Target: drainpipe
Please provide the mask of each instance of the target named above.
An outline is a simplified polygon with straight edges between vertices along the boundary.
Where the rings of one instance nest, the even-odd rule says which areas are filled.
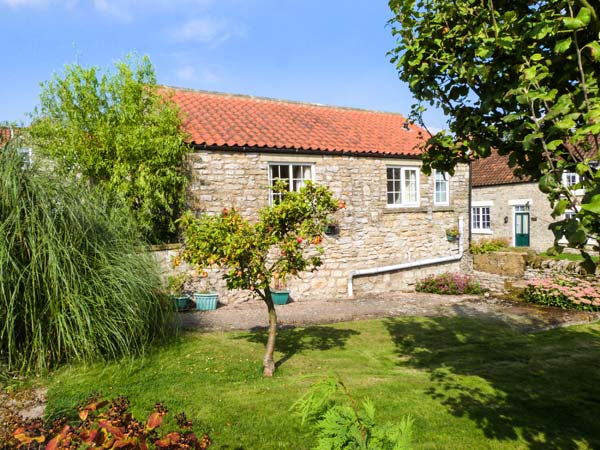
[[[464,234],[464,222],[462,217],[459,217],[458,221],[458,225],[460,236],[458,241],[459,245],[458,250],[458,254],[442,257],[425,259],[412,262],[402,263],[394,265],[384,266],[366,269],[362,269],[351,271],[348,275],[347,290],[348,288],[348,296],[353,298],[353,279],[355,276],[370,275],[401,270],[411,268],[426,266],[447,262],[458,261],[462,258],[464,250],[463,244]]]

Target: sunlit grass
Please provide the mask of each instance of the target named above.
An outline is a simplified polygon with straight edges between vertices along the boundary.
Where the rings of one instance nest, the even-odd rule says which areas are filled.
[[[594,324],[527,335],[501,324],[457,318],[398,318],[391,319],[282,330],[279,335],[278,369],[273,379],[264,379],[261,374],[264,332],[187,334],[169,347],[138,359],[127,359],[112,364],[83,367],[75,366],[62,369],[47,381],[49,388],[48,413],[53,416],[70,410],[92,392],[101,391],[107,398],[122,394],[130,396],[135,414],[147,414],[156,401],[164,401],[173,413],[184,411],[197,423],[198,431],[207,430],[215,440],[215,449],[308,449],[314,446],[314,434],[289,411],[292,403],[301,396],[312,382],[333,374],[343,380],[357,399],[371,397],[383,421],[398,421],[408,413],[416,420],[416,449],[435,449],[597,448],[600,444],[600,430],[597,419],[600,408],[600,324]]]

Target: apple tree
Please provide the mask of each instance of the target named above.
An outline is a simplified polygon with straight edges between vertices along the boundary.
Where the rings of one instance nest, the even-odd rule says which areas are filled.
[[[343,202],[334,200],[330,191],[325,187],[308,182],[297,192],[286,191],[280,183],[274,188],[282,193],[281,199],[271,206],[266,207],[260,211],[258,221],[254,223],[242,217],[235,208],[225,209],[218,215],[206,215],[196,218],[189,212],[181,220],[184,242],[181,258],[201,270],[211,267],[226,269],[223,276],[228,289],[248,289],[265,303],[269,319],[268,337],[263,364],[264,376],[272,376],[275,370],[274,353],[277,330],[277,315],[271,293],[273,283],[277,280],[284,281],[291,276],[297,276],[304,271],[315,271],[322,263],[321,256],[324,250],[320,245],[324,228],[330,221],[330,217],[340,208],[344,207]]]

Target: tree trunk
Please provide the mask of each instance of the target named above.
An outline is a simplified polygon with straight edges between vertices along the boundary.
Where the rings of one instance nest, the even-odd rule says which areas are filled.
[[[264,300],[268,309],[269,320],[268,337],[265,354],[263,361],[263,375],[266,377],[272,377],[275,370],[275,363],[273,355],[274,353],[277,330],[277,317],[274,303],[273,302],[270,289],[267,287],[265,290],[265,295]]]

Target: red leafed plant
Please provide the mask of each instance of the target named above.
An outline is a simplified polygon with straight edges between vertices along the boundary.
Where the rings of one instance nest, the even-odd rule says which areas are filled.
[[[159,430],[168,411],[161,403],[155,404],[153,411],[145,422],[137,421],[129,411],[129,400],[125,397],[119,397],[111,401],[101,400],[99,396],[89,398],[85,405],[78,408],[80,422],[76,425],[70,425],[65,418],[54,421],[48,428],[41,419],[25,420],[16,416],[10,419],[13,431],[9,438],[9,442],[0,445],[1,450],[16,449],[47,450],[70,449],[109,449],[142,450],[150,449],[163,450],[205,450],[212,444],[207,434],[199,438],[192,432],[192,423],[183,413],[176,416],[176,421],[180,430],[160,434]]]

